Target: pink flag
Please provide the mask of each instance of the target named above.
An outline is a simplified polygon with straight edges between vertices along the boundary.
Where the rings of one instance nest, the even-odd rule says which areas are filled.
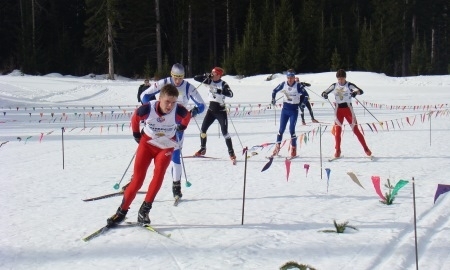
[[[44,133],[41,133],[41,135],[39,141],[41,143]]]
[[[386,199],[384,195],[382,194],[380,186],[380,177],[378,176],[372,176],[371,178],[376,192],[383,201],[386,201]]]
[[[304,164],[304,168],[306,171],[306,178],[309,170],[310,165],[308,164]]]
[[[285,159],[286,173],[286,180],[288,181],[289,176],[290,172],[291,160],[287,158]]]

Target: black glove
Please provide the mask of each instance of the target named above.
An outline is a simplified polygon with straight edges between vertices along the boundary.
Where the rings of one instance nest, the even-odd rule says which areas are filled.
[[[142,136],[140,132],[133,132],[133,136],[135,140],[139,145],[141,137]]]
[[[301,85],[306,87],[310,87],[312,85],[310,84],[305,82],[301,82]]]
[[[223,90],[221,89],[216,89],[216,93],[218,94],[222,94]]]
[[[324,92],[321,94],[324,99],[328,99],[328,94],[325,92]]]
[[[213,74],[209,73],[205,73],[204,75],[206,79],[207,77],[209,79],[213,77]]]
[[[355,91],[351,93],[351,95],[354,99],[355,98],[358,92],[356,91]]]
[[[273,105],[275,105],[276,101],[274,98],[272,98],[271,103]]]
[[[190,110],[191,116],[191,117],[195,117],[199,112],[199,111],[198,107],[195,106],[194,108]]]
[[[181,124],[177,124],[176,130],[179,131],[183,131],[188,127],[186,126]]]

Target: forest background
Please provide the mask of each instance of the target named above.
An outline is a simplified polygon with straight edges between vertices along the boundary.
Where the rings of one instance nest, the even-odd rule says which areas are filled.
[[[126,0],[1,0],[0,5],[0,73],[6,74],[17,68],[27,74],[46,74],[54,72],[79,76],[89,74],[108,74],[108,79],[114,79],[117,74],[133,78],[157,78],[168,75],[171,65],[176,62],[185,64],[187,77],[204,72],[217,65],[224,67],[228,74],[247,76],[258,74],[270,74],[293,68],[299,73],[322,72],[343,68],[347,70],[369,71],[394,76],[404,76],[450,74],[450,21],[448,0],[262,0]]]

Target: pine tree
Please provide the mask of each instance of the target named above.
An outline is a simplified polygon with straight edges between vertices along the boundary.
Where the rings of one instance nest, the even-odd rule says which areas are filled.
[[[96,52],[96,58],[99,63],[107,63],[108,67],[108,79],[114,80],[114,53],[116,33],[115,28],[120,24],[120,15],[117,7],[120,0],[86,0],[87,10],[86,30],[85,33],[84,46]]]
[[[339,69],[342,68],[342,62],[340,54],[338,52],[336,47],[335,46],[334,51],[331,57],[331,64],[330,69],[334,71]]]

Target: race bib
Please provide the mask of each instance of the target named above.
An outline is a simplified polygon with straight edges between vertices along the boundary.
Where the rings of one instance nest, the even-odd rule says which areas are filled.
[[[178,143],[171,139],[165,136],[161,136],[163,137],[159,137],[148,140],[147,143],[151,144],[159,148],[163,149],[174,148],[178,148]]]

